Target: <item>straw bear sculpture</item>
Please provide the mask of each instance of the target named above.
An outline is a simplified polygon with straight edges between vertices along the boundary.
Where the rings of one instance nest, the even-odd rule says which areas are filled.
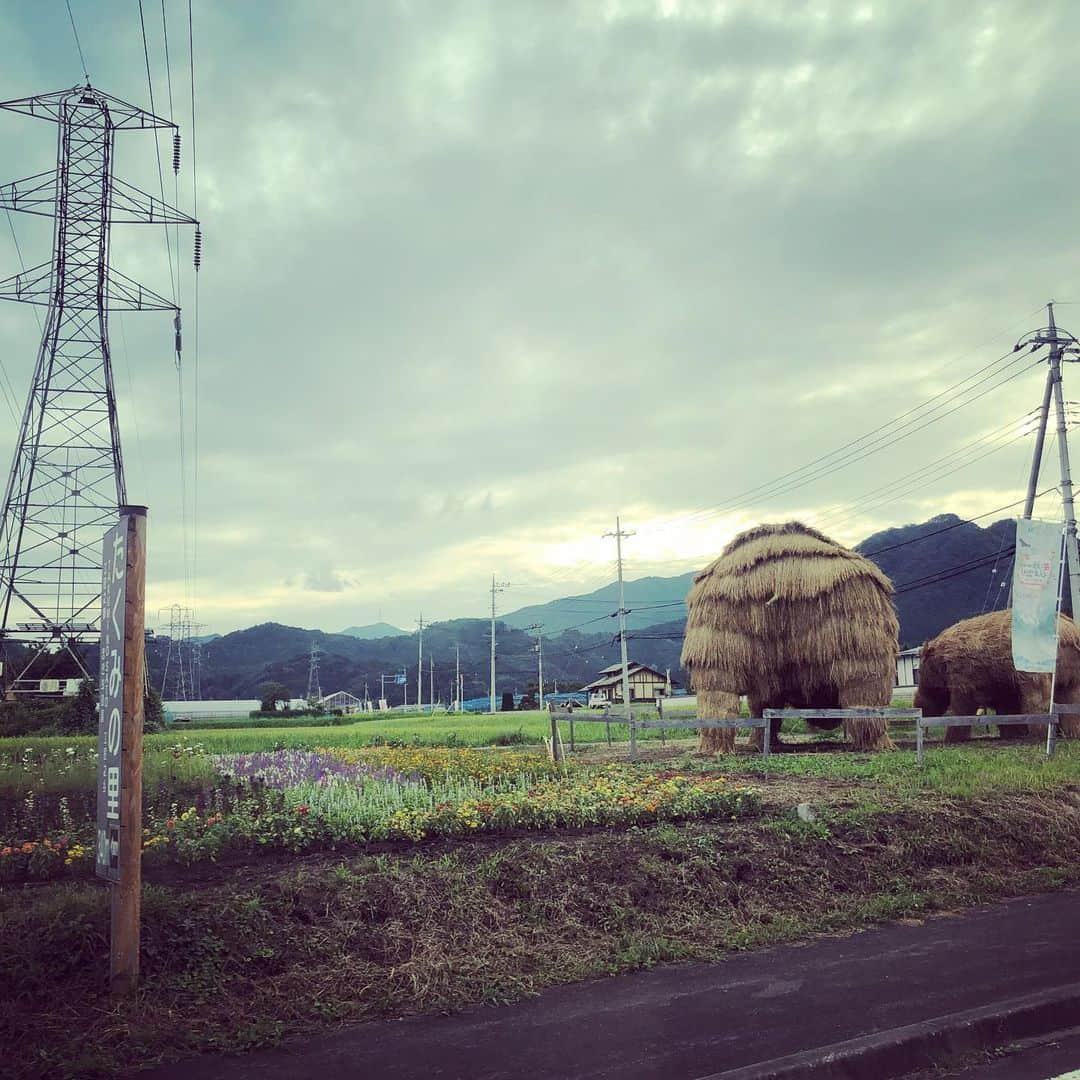
[[[697,694],[699,719],[736,718],[742,694],[747,696],[752,716],[760,717],[764,708],[839,708],[888,706],[895,681],[898,629],[891,580],[867,558],[839,545],[816,530],[796,522],[756,527],[736,537],[716,560],[696,578],[688,596],[688,616],[682,658]],[[857,749],[892,749],[885,719],[843,720],[845,732]],[[734,730],[701,729],[700,748],[703,752],[730,752],[734,747]],[[751,742],[760,747],[764,732],[754,729]],[[772,740],[778,738],[781,721],[773,720]],[[841,721],[825,721],[814,726],[835,728]]]
[[[920,658],[919,685],[914,702],[926,716],[935,717],[949,713],[960,716],[975,715],[980,708],[991,709],[1000,714],[1022,715],[1048,712],[1052,675],[1018,672],[1013,664],[1011,645],[1011,611],[1004,610],[961,621],[943,631],[924,646]],[[1068,616],[1059,616],[1058,666],[1054,686],[1054,701],[1064,704],[1080,703],[1080,630]],[[1001,726],[998,730],[1003,739],[1046,734],[1046,724]],[[1080,716],[1074,715],[1060,717],[1060,730],[1065,737],[1080,737]],[[948,743],[970,739],[971,728],[949,727],[945,736]]]

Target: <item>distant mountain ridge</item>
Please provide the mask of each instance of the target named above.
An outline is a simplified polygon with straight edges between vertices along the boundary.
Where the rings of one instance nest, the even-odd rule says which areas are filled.
[[[616,580],[590,593],[558,599],[547,603],[523,607],[501,618],[508,626],[522,628],[539,623],[543,626],[545,634],[558,634],[591,620],[590,625],[594,626],[618,607],[618,584]],[[686,618],[685,599],[697,570],[673,577],[652,576],[625,582],[626,605],[630,610],[627,620],[628,629],[636,630],[678,618]]]
[[[339,633],[343,635],[362,640],[372,640],[387,637],[403,636],[411,632],[399,628],[385,622],[380,621],[375,623],[361,626],[353,626],[346,628]]]
[[[856,547],[880,566],[895,584],[902,647],[919,644],[956,621],[1007,605],[1016,525],[1010,518],[983,527],[947,513],[923,522],[876,532]],[[324,692],[340,690],[377,697],[382,681],[393,703],[400,703],[404,694],[392,677],[404,669],[408,678],[408,701],[415,702],[417,678],[417,636],[386,623],[351,628],[339,634],[269,623],[213,638],[203,646],[202,695],[209,698],[251,698],[265,680],[282,681],[298,696],[306,690],[311,641],[321,648],[320,681]],[[576,688],[591,680],[601,668],[618,660],[616,633],[617,582],[591,592],[518,609],[497,620],[498,688],[525,691],[537,681],[536,637],[523,628],[543,623],[545,687]],[[625,583],[631,658],[663,670],[670,667],[676,683],[686,684],[679,663],[686,597],[694,572],[668,577],[648,577]],[[447,699],[454,676],[455,651],[459,649],[466,697],[482,696],[488,690],[490,622],[486,619],[457,619],[424,627],[424,699],[429,701],[431,674],[427,664],[434,658],[436,698]],[[160,635],[147,645],[152,685],[160,686],[169,642]],[[377,628],[380,636],[360,637],[356,632]]]

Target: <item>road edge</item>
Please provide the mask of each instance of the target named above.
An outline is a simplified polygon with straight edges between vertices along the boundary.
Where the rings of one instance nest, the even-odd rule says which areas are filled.
[[[1044,1035],[1080,1024],[1080,981],[1070,984],[972,1009],[746,1066],[702,1076],[699,1080],[861,1080],[869,1075],[879,1078],[899,1077],[919,1070],[953,1063],[974,1052],[992,1049],[1012,1041]]]

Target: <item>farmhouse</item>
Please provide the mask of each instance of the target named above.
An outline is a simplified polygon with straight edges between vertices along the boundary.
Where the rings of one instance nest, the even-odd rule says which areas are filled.
[[[669,675],[635,661],[629,661],[628,668],[631,701],[653,701],[656,697],[670,695],[672,684]],[[622,664],[614,664],[602,670],[597,679],[582,688],[584,692],[594,695],[603,696],[607,702],[622,702]]]
[[[921,646],[901,651],[897,658],[897,665],[894,689],[894,697],[903,700],[913,700],[919,681],[919,674]]]

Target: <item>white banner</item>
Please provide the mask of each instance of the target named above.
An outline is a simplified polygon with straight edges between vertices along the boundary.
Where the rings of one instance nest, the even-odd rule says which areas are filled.
[[[1018,519],[1016,525],[1016,547],[1014,563],[1012,617],[1012,652],[1014,665],[1018,671],[1034,673],[1051,673],[1055,670],[1057,653],[1057,613],[1059,597],[1064,528],[1062,523]]]

